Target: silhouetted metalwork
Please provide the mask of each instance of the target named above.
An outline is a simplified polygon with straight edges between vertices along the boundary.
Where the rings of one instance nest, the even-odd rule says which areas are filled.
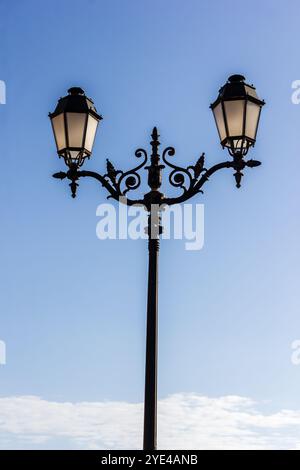
[[[244,84],[244,77],[236,75],[229,78],[228,83],[221,88],[218,99],[212,106],[221,140],[221,145],[228,148],[231,159],[214,165],[209,168],[205,168],[205,156],[203,152],[195,163],[186,167],[179,166],[170,160],[175,156],[175,150],[172,146],[164,149],[161,157],[159,151],[160,143],[157,128],[153,128],[151,139],[151,154],[141,147],[136,150],[135,155],[141,162],[129,171],[118,170],[109,159],[106,164],[106,173],[102,175],[94,171],[81,170],[82,158],[78,158],[67,146],[59,149],[59,143],[67,144],[68,140],[63,134],[65,128],[59,127],[60,123],[52,123],[56,137],[59,156],[63,156],[68,167],[68,171],[53,174],[54,178],[70,180],[71,195],[75,198],[80,178],[90,177],[97,180],[109,193],[107,197],[129,205],[143,205],[148,214],[148,225],[147,229],[149,248],[146,350],[144,420],[144,441],[143,446],[145,450],[155,450],[157,445],[157,336],[158,314],[158,265],[159,239],[162,232],[161,221],[161,213],[165,205],[172,205],[187,201],[197,194],[202,193],[205,184],[213,174],[222,169],[232,169],[236,185],[240,187],[244,169],[247,167],[252,168],[260,165],[260,161],[244,159],[249,149],[255,142],[260,111],[264,103],[258,99],[253,86]],[[80,88],[73,87],[63,106],[57,107],[56,112],[49,115],[52,119],[69,110],[70,106],[68,99],[72,101],[71,111],[74,112],[74,99],[78,98],[80,107],[79,113],[84,115],[91,113],[94,119],[102,119],[97,113],[91,100],[83,101],[84,94]],[[168,197],[160,191],[163,170],[168,170],[169,184],[181,191],[176,197]],[[142,180],[141,169],[148,172],[147,180],[150,191],[137,200],[130,197],[130,193],[140,187]],[[93,133],[87,140],[85,124],[79,140],[83,142],[77,152],[89,157],[85,142],[94,140],[96,129],[93,128]],[[247,107],[249,103],[258,107],[251,116],[251,127],[247,119]],[[229,133],[235,125],[235,131],[239,126],[242,134]],[[86,109],[86,102],[91,103],[92,111]],[[240,125],[235,124],[238,118],[242,121]],[[251,95],[247,95],[249,87]],[[68,116],[63,118],[68,121]],[[83,117],[82,121],[89,118]]]
[[[71,181],[72,197],[76,196],[77,181],[83,177],[90,177],[96,179],[106,188],[109,193],[107,198],[111,198],[129,205],[139,204],[145,206],[150,212],[152,204],[164,204],[171,205],[180,203],[186,201],[198,193],[203,193],[202,187],[215,172],[224,168],[231,168],[235,171],[234,175],[237,188],[241,186],[242,171],[246,167],[252,168],[262,164],[256,160],[245,160],[245,156],[240,153],[236,153],[232,159],[215,165],[208,169],[204,167],[205,157],[204,153],[199,157],[195,164],[185,168],[177,165],[167,158],[175,156],[175,149],[172,147],[165,148],[162,154],[162,160],[165,165],[161,164],[160,157],[158,150],[160,143],[158,139],[159,135],[156,127],[153,128],[151,138],[152,153],[150,159],[150,165],[146,166],[149,159],[147,151],[142,148],[137,149],[135,153],[136,157],[142,160],[140,164],[128,171],[116,170],[113,164],[107,158],[107,170],[104,175],[91,171],[81,170],[79,165],[75,163],[71,163],[67,172],[58,172],[53,175],[54,178],[62,179],[67,178]],[[143,168],[148,171],[148,184],[151,189],[151,192],[145,194],[143,198],[137,199],[128,198],[127,192],[138,189],[141,183],[141,175],[137,172]],[[182,193],[176,197],[168,197],[159,191],[162,180],[162,170],[168,167],[170,168],[169,181],[172,186],[181,189]]]

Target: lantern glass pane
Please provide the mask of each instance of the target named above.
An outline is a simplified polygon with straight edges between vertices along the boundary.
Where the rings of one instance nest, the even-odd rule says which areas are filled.
[[[213,112],[216,124],[221,142],[226,138],[226,131],[225,127],[224,118],[222,107],[222,103],[219,103],[213,110]]]
[[[98,121],[94,116],[90,115],[88,117],[88,122],[87,127],[85,144],[85,148],[88,152],[92,152],[92,148],[93,146],[97,128],[98,124]]]
[[[87,114],[83,113],[66,113],[67,120],[68,138],[68,147],[72,147],[81,148],[83,147],[83,142],[85,131],[86,124]]]
[[[57,148],[58,152],[66,147],[65,129],[64,122],[64,115],[63,113],[61,114],[56,116],[51,119],[54,134]]]
[[[244,110],[245,100],[233,100],[231,101],[224,101],[225,113],[227,122],[229,137],[242,136],[243,134]]]
[[[254,140],[256,139],[257,128],[258,124],[261,107],[257,104],[250,101],[247,102],[246,123],[246,136]]]
[[[75,161],[79,156],[80,153],[81,155],[81,151],[77,150],[71,150],[70,152],[69,150],[69,155],[71,159]]]
[[[239,139],[232,139],[227,142],[225,146],[231,148],[233,148],[238,151],[242,151],[242,150],[247,148],[253,144],[247,140],[248,139],[242,138]]]

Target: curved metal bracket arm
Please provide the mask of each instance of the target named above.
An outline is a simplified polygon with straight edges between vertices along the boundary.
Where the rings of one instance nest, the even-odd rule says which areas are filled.
[[[175,149],[172,147],[166,147],[162,154],[163,166],[160,162],[160,155],[158,150],[160,145],[158,132],[155,126],[151,135],[152,139],[151,144],[152,149],[150,165],[146,166],[148,159],[148,155],[145,149],[139,147],[134,154],[140,160],[139,164],[130,170],[126,171],[117,170],[111,162],[107,159],[106,168],[107,172],[104,176],[94,171],[80,170],[77,163],[71,163],[67,172],[60,172],[53,175],[56,178],[62,179],[67,178],[71,181],[70,185],[73,199],[75,197],[78,185],[77,181],[81,177],[90,177],[96,179],[109,193],[108,198],[112,198],[121,203],[128,205],[142,205],[147,211],[151,211],[152,205],[155,204],[174,205],[188,200],[198,193],[202,192],[202,187],[215,172],[224,168],[233,168],[235,171],[234,175],[237,187],[240,187],[243,174],[242,171],[246,166],[252,168],[260,165],[260,161],[252,160],[245,161],[243,153],[235,153],[232,160],[219,163],[214,165],[207,170],[204,166],[205,158],[204,153],[199,157],[195,164],[185,168],[177,165],[167,158],[175,155]],[[161,172],[166,167],[170,167],[169,178],[169,182],[171,186],[178,188],[182,190],[182,194],[176,197],[169,198],[164,196],[159,190],[162,182],[162,177]],[[148,184],[151,191],[144,195],[142,199],[131,199],[127,197],[127,193],[140,187],[141,183],[141,176],[139,171],[143,168],[148,171]]]
[[[67,178],[71,181],[70,186],[73,198],[75,198],[78,185],[77,181],[81,177],[90,177],[96,179],[107,190],[109,194],[108,198],[112,198],[121,203],[128,205],[144,205],[144,201],[139,199],[135,200],[129,199],[125,194],[125,192],[122,193],[118,184],[115,188],[108,179],[108,175],[102,175],[96,172],[92,171],[82,170],[78,170],[77,167],[71,168],[66,172],[60,172],[53,174],[53,177],[61,180]]]
[[[78,178],[83,177],[90,177],[95,179],[100,182],[102,186],[106,188],[106,189],[109,193],[111,198],[115,199],[117,201],[127,205],[137,205],[139,204],[144,205],[143,201],[141,200],[136,200],[130,199],[111,185],[104,176],[96,172],[84,170],[77,172]]]
[[[230,161],[226,161],[217,164],[208,169],[202,176],[195,186],[194,189],[196,192],[200,191],[205,182],[209,180],[210,176],[211,176],[216,172],[222,169],[227,168],[234,168],[234,162]]]
[[[196,178],[192,179],[189,174],[190,181],[190,185],[187,189],[183,188],[184,190],[183,194],[177,197],[173,198],[164,198],[163,203],[167,205],[173,205],[178,203],[185,202],[198,193],[202,192],[202,188],[204,184],[208,181],[211,176],[218,171],[225,168],[233,168],[235,171],[234,175],[236,182],[236,186],[239,188],[241,185],[241,179],[243,175],[242,170],[246,167],[254,168],[258,166],[262,163],[256,160],[252,160],[245,161],[242,157],[237,156],[231,161],[227,161],[219,163],[204,171],[202,175],[199,179]],[[190,168],[194,169],[196,167],[188,167],[187,170],[185,169],[174,166],[176,165],[171,165],[174,169],[173,171],[176,178],[176,172],[181,174],[182,172],[187,173],[187,171]],[[171,178],[172,172],[170,176]]]
[[[192,180],[190,186],[184,193],[177,197],[171,198],[164,198],[163,203],[169,205],[173,205],[179,203],[184,202],[188,200],[198,193],[202,192],[202,188],[206,181],[208,181],[210,177],[216,172],[224,168],[233,168],[235,162],[228,161],[220,163],[213,166],[207,170],[203,173],[199,180]]]
[[[123,204],[130,205],[144,205],[144,201],[140,199],[134,200],[127,197],[126,193],[139,187],[141,183],[141,178],[138,171],[146,165],[148,157],[146,152],[143,148],[138,148],[135,153],[136,157],[142,160],[137,166],[127,171],[116,170],[113,164],[107,159],[106,167],[108,172],[104,175],[102,175],[93,171],[83,170],[79,170],[78,164],[74,163],[70,164],[68,172],[63,172],[55,173],[53,177],[61,179],[67,178],[71,181],[70,185],[73,199],[74,197],[75,199],[78,185],[77,181],[81,177],[90,177],[96,179],[104,187],[105,187],[109,194],[108,198],[112,198]]]

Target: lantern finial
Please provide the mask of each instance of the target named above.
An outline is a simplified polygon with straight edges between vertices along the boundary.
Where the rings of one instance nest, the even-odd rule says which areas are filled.
[[[245,77],[243,75],[237,74],[233,74],[235,75],[231,75],[228,79],[228,80],[230,83],[241,82],[245,81]]]
[[[80,87],[72,87],[68,89],[68,93],[71,95],[83,95],[85,94],[84,90]]]

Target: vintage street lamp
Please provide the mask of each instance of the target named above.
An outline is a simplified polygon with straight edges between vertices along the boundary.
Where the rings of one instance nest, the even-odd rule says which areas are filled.
[[[68,90],[69,94],[59,100],[54,112],[49,114],[51,121],[56,143],[58,156],[63,157],[66,164],[70,167],[74,164],[79,167],[83,164],[85,158],[89,158],[91,154],[98,124],[102,118],[97,112],[92,101],[86,97],[83,90],[78,87],[73,87]]]
[[[176,165],[167,158],[175,155],[175,150],[172,146],[164,149],[160,159],[159,148],[160,144],[157,128],[153,127],[150,156],[144,148],[136,149],[135,156],[141,160],[136,167],[127,171],[116,170],[112,163],[107,159],[107,169],[105,174],[80,169],[85,159],[91,156],[97,127],[101,117],[97,112],[92,101],[86,97],[82,89],[77,87],[70,88],[69,95],[60,99],[54,113],[49,114],[52,124],[58,155],[63,157],[68,168],[67,172],[54,173],[55,178],[70,180],[72,197],[75,197],[79,179],[83,177],[92,177],[108,190],[109,196],[122,203],[130,205],[138,204],[143,205],[148,214],[148,225],[147,229],[149,249],[146,345],[144,424],[144,450],[155,450],[157,441],[157,337],[158,303],[158,263],[159,239],[162,232],[161,221],[161,213],[165,206],[181,203],[202,192],[202,187],[215,172],[224,168],[232,168],[235,172],[236,187],[240,187],[242,171],[245,167],[257,167],[261,162],[254,160],[244,160],[248,151],[255,143],[261,108],[264,104],[257,96],[254,87],[244,83],[244,76],[234,74],[220,90],[217,100],[211,105],[220,137],[221,145],[227,148],[233,159],[215,165],[207,169],[204,166],[204,153],[200,156],[194,165],[190,165],[186,168]],[[165,168],[170,168],[168,178],[170,185],[182,191],[177,197],[169,198],[160,191],[162,172]],[[130,199],[128,193],[139,188],[141,181],[140,169],[148,171],[148,185],[151,189],[141,199]]]

